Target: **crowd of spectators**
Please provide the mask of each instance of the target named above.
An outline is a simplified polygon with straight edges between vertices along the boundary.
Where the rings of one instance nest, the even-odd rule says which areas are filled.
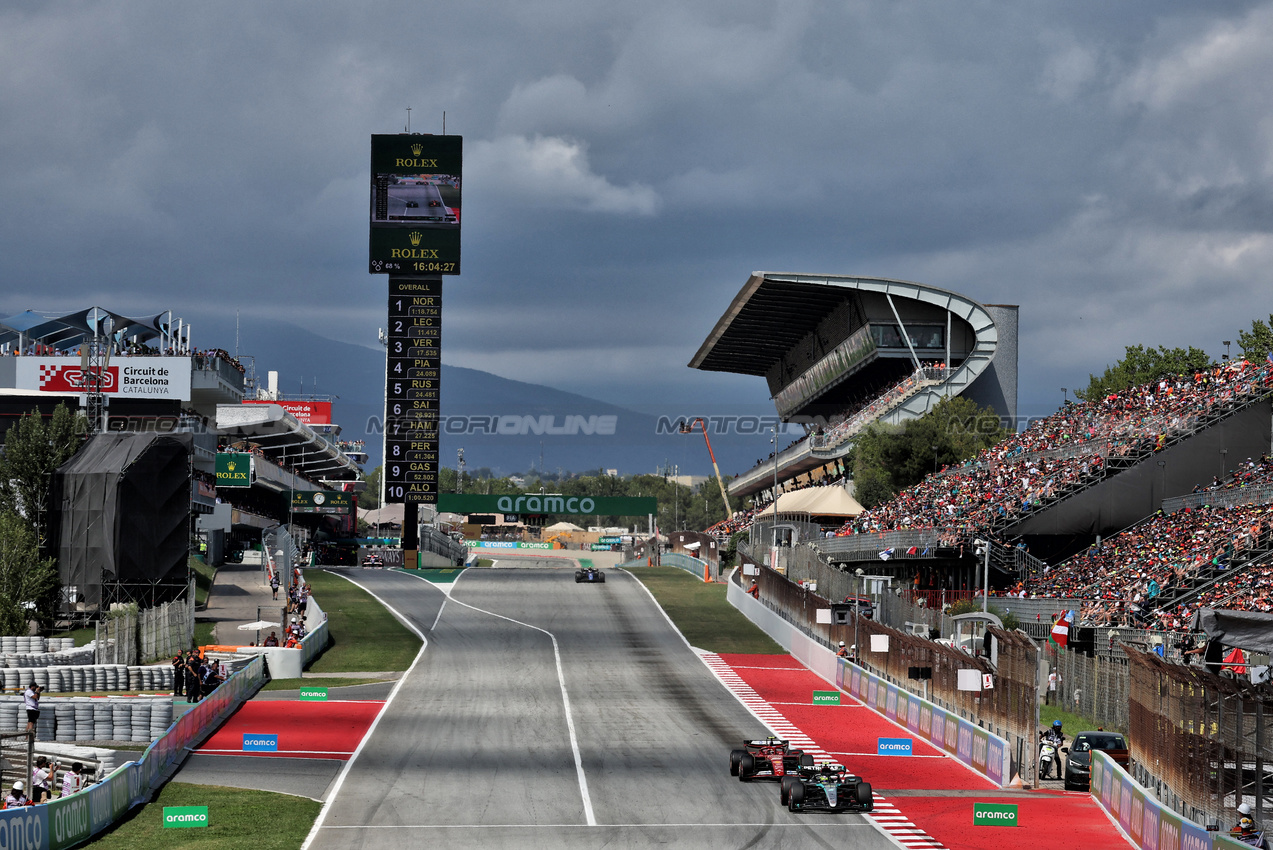
[[[1035,588],[1036,595],[1086,599],[1078,619],[1079,625],[1136,627],[1174,630],[1187,629],[1195,609],[1222,602],[1227,609],[1267,610],[1271,571],[1250,569],[1220,583],[1189,604],[1161,607],[1156,603],[1171,590],[1186,590],[1222,574],[1246,552],[1267,546],[1273,526],[1273,505],[1254,504],[1233,506],[1203,506],[1167,514],[1161,512],[1049,569],[1043,582]],[[1229,476],[1195,492],[1218,492],[1265,484],[1273,479],[1273,463],[1268,456],[1245,461]]]
[[[921,528],[942,528],[967,533],[984,533],[1007,520],[1024,515],[1045,502],[1101,476],[1105,463],[1112,457],[1162,449],[1172,437],[1195,429],[1200,418],[1273,385],[1273,364],[1234,361],[1190,375],[1168,377],[1098,399],[1071,404],[957,466],[927,478],[845,524],[839,534]]]

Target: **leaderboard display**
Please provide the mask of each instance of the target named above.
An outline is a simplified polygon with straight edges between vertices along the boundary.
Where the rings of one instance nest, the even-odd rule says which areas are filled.
[[[442,284],[440,277],[432,279],[390,277],[388,308],[388,344],[385,424],[384,499],[386,503],[436,503],[438,494]]]

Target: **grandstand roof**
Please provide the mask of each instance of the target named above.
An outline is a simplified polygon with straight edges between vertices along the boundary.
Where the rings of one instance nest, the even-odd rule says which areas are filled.
[[[844,488],[837,486],[826,487],[812,487],[780,495],[777,503],[778,513],[804,513],[814,516],[838,516],[855,517],[865,510]],[[756,515],[761,517],[773,514],[775,506],[771,505]]]
[[[814,330],[826,315],[859,291],[875,291],[936,304],[968,319],[978,306],[966,297],[950,291],[910,281],[841,275],[753,272],[688,365],[697,369],[763,376],[772,365]]]
[[[81,343],[86,336],[91,336],[95,326],[108,316],[113,320],[112,335],[120,339],[136,338],[144,342],[161,336],[171,328],[172,318],[170,313],[161,313],[152,317],[132,318],[98,307],[92,307],[62,315],[46,315],[29,310],[0,320],[0,344],[15,342],[21,340],[52,345],[62,348],[73,348]]]
[[[332,442],[298,420],[277,404],[254,404],[250,405],[217,405],[217,429],[222,438],[228,440],[246,440],[258,444],[264,453],[273,460],[279,460],[309,478],[335,480],[357,478],[359,474],[358,466]]]

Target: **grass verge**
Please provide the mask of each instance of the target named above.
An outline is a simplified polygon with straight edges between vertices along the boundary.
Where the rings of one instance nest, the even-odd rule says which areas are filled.
[[[492,559],[479,558],[476,562],[476,566],[480,568],[487,568],[491,567],[494,562]]]
[[[112,828],[93,840],[94,850],[169,850],[174,847],[234,850],[247,847],[257,850],[292,850],[299,847],[312,826],[322,805],[318,802],[285,794],[174,782],[168,782],[153,803],[136,808]],[[208,806],[209,825],[205,828],[175,830],[163,828],[161,819],[163,806]]]
[[[376,683],[395,683],[397,680],[371,677],[345,678],[341,677],[304,677],[306,678],[274,679],[264,685],[261,689],[270,691],[285,690],[296,690],[302,687],[326,687],[331,688]]]
[[[1064,710],[1057,706],[1043,705],[1040,708],[1040,720],[1041,728],[1049,728],[1055,720],[1060,719],[1063,724],[1064,731],[1068,739],[1078,732],[1096,730],[1102,725],[1092,719]],[[1106,725],[1105,731],[1115,731],[1125,734],[1127,730]]]
[[[211,645],[215,643],[214,633],[215,623],[210,621],[196,621],[194,631],[194,638],[196,646],[204,646]]]
[[[628,571],[642,581],[692,646],[718,653],[781,654],[786,651],[726,601],[726,583],[707,584],[684,571],[674,567],[635,567]]]
[[[58,632],[52,635],[52,637],[59,638],[73,638],[75,647],[84,646],[95,639],[96,635],[95,628],[90,627]]]
[[[311,664],[309,673],[376,671],[406,671],[419,650],[422,642],[369,594],[342,577],[326,572],[307,570],[304,579],[310,584],[314,596],[327,614],[330,642],[324,653]]]

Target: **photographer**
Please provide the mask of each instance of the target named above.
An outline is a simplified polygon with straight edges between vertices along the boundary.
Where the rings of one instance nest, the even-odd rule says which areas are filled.
[[[28,687],[24,692],[24,703],[27,715],[27,722],[26,731],[30,733],[34,732],[40,712],[39,705],[39,701],[43,691],[43,687],[32,681]]]

